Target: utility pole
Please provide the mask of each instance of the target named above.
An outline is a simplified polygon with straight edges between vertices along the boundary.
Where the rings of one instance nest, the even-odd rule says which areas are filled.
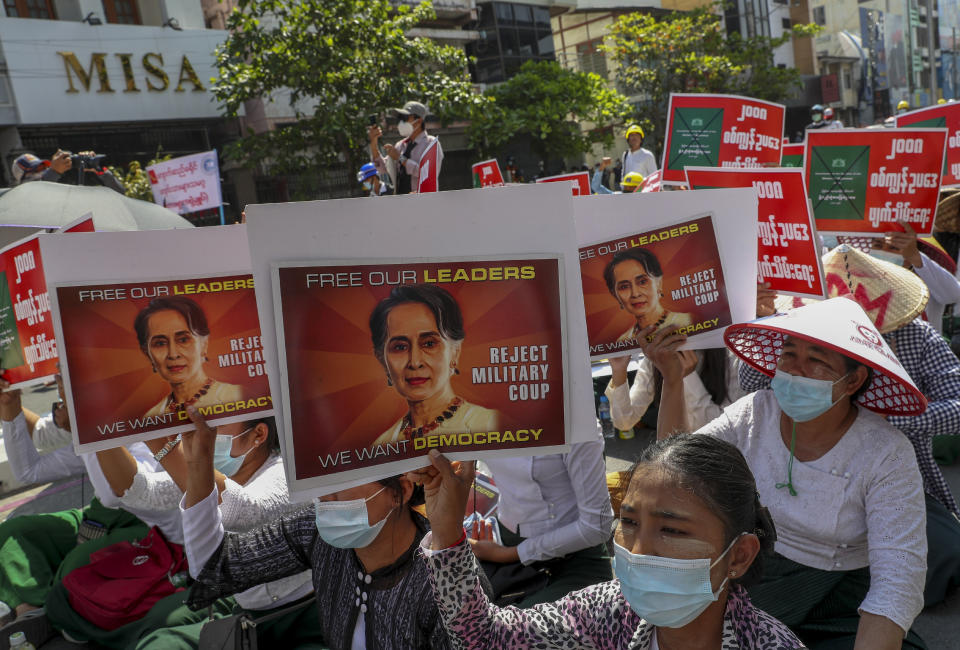
[[[936,43],[934,25],[934,12],[937,5],[935,0],[926,0],[927,16],[927,34],[930,70],[930,80],[929,84],[930,92],[930,104],[935,105],[938,99],[937,92],[937,67],[938,61],[935,56],[935,45]]]

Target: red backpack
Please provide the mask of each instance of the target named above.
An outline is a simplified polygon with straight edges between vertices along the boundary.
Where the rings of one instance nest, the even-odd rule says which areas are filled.
[[[185,588],[187,580],[187,561],[182,545],[170,543],[157,527],[153,527],[144,539],[132,542],[119,542],[92,553],[88,565],[73,570],[64,577],[63,584],[67,591],[72,609],[87,621],[105,630],[113,630],[141,618],[160,600]]]

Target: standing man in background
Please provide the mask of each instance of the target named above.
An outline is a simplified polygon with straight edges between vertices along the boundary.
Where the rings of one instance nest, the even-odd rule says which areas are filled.
[[[623,178],[635,171],[645,178],[657,171],[658,166],[654,156],[649,150],[642,148],[645,137],[644,131],[639,125],[633,124],[628,127],[625,133],[628,144],[629,150],[624,153],[621,160],[621,173]]]
[[[416,193],[419,185],[420,167],[419,163],[423,154],[436,137],[428,135],[425,129],[425,120],[428,113],[426,106],[420,102],[407,101],[402,108],[392,110],[398,117],[398,129],[402,138],[396,145],[386,144],[384,148],[386,156],[381,155],[378,144],[382,131],[378,125],[372,125],[369,129],[371,159],[381,174],[387,174],[397,194]],[[442,165],[443,152],[438,142],[437,169],[438,176]]]

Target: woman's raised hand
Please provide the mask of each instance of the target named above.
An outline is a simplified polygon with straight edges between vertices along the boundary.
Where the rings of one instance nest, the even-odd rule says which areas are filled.
[[[473,462],[452,462],[434,449],[429,452],[431,466],[407,473],[407,478],[413,482],[423,484],[426,504],[427,515],[430,521],[432,533],[432,549],[439,550],[455,545],[463,535],[463,523],[464,513],[475,474],[475,466]]]
[[[13,421],[22,410],[20,390],[10,390],[10,385],[7,381],[0,379],[0,420],[7,421]]]
[[[639,339],[646,342],[642,347],[644,353],[661,373],[665,382],[676,381],[682,381],[683,377],[690,372],[690,359],[679,352],[679,347],[687,341],[686,335],[678,332],[679,326],[673,325],[656,332],[649,341],[644,336]]]
[[[196,429],[192,431],[183,433],[181,445],[184,456],[188,463],[201,463],[205,466],[208,465],[212,468],[213,459],[216,440],[216,430],[209,427],[202,414],[192,406],[187,406],[187,412]]]

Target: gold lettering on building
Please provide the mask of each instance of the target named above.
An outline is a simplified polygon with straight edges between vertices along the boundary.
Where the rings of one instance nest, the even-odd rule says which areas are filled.
[[[189,81],[193,86],[193,92],[204,91],[205,89],[198,76],[185,54],[182,58],[180,73],[175,92],[185,92],[182,86],[184,81]]]
[[[99,84],[98,93],[111,93],[115,92],[110,85],[105,63],[106,53],[96,52],[92,53],[89,69],[85,71],[76,56],[73,52],[57,52],[63,59],[69,87],[66,93],[80,93],[74,85],[73,75],[77,76],[85,91],[89,92],[94,71],[96,71]]]
[[[169,77],[163,69],[163,58],[162,54],[156,53],[146,53],[142,59],[142,65],[147,72],[146,83],[149,91],[162,91],[167,89],[169,85]],[[150,77],[151,76],[155,77],[163,83],[159,86],[154,84]],[[151,62],[151,57],[156,59],[157,63]]]
[[[120,59],[126,86],[124,90],[125,93],[134,92],[140,92],[135,80],[131,60],[132,54],[128,53],[118,54],[114,55]]]

